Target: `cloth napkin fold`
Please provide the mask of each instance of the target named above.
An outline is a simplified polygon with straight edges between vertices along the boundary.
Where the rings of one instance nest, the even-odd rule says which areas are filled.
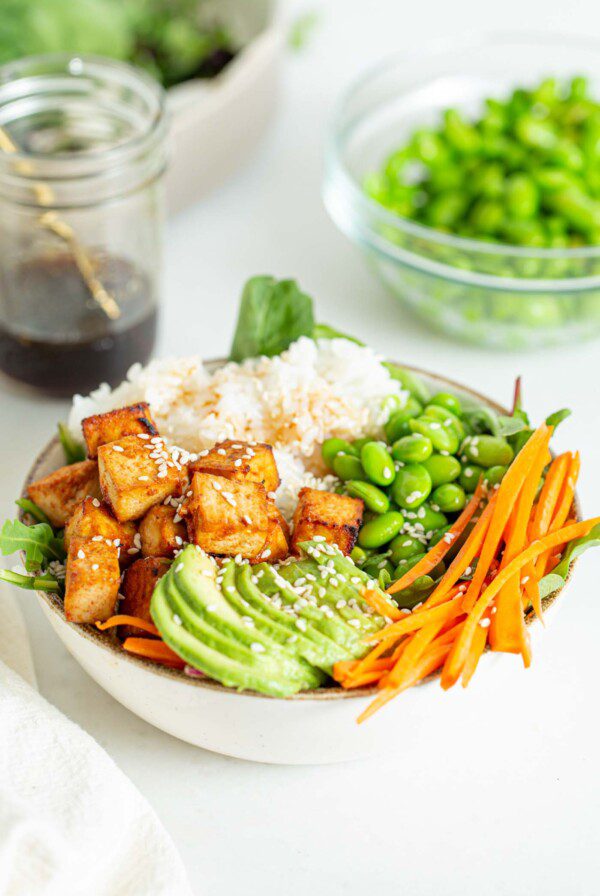
[[[192,896],[184,869],[175,847],[150,806],[100,746],[91,737],[52,706],[35,690],[35,676],[26,631],[20,611],[7,586],[0,587],[0,896]]]

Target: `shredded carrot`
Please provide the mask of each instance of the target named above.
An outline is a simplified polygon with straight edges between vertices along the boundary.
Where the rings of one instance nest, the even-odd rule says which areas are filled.
[[[402,635],[418,630],[430,623],[440,620],[444,622],[462,612],[460,604],[460,597],[456,596],[443,604],[427,609],[421,609],[410,614],[398,621],[377,632],[367,635],[363,641],[367,643],[378,641],[390,643],[396,640]]]
[[[412,637],[389,674],[382,679],[381,683],[382,687],[398,687],[411,675],[416,665],[431,643],[439,633],[446,620],[442,619],[430,623],[422,628]]]
[[[483,543],[495,504],[496,492],[490,500],[467,539],[434,590],[424,603],[425,608],[438,605],[448,599],[449,591],[470,566],[480,550]]]
[[[564,481],[567,475],[570,463],[570,456],[567,452],[555,458],[549,469],[542,487],[531,527],[530,537],[536,539],[548,531],[554,514]]]
[[[450,549],[454,541],[462,534],[478,508],[484,493],[483,483],[479,482],[474,494],[450,529],[436,545],[410,570],[388,588],[387,593],[392,594],[411,586],[417,578],[430,572],[445,556]]]
[[[476,669],[487,642],[488,633],[488,629],[484,627],[478,626],[472,641],[462,672],[462,688],[467,687]]]
[[[464,610],[469,611],[475,603],[489,571],[491,562],[496,554],[512,509],[530,470],[531,465],[543,445],[547,448],[552,431],[552,427],[542,424],[533,434],[509,467],[497,491],[497,500],[482,547],[475,572],[463,600]]]
[[[383,596],[373,589],[369,589],[365,588],[362,592],[363,599],[378,613],[383,617],[387,617],[393,620],[397,620],[401,619],[403,615],[398,608],[390,599]]]
[[[572,507],[575,493],[575,489],[579,474],[580,466],[580,460],[578,451],[575,455],[571,455],[569,459],[568,470],[564,479],[550,523],[548,527],[547,531],[555,531],[564,525]],[[536,573],[540,578],[545,573],[549,558],[549,552],[538,558],[535,565]]]
[[[185,667],[185,662],[163,642],[148,638],[129,637],[124,642],[123,646],[126,651],[155,661],[164,664],[179,668]]]
[[[118,614],[111,617],[107,620],[103,622],[97,621],[95,624],[98,629],[102,631],[116,626],[127,625],[135,627],[154,635],[159,635],[158,629],[151,623],[139,617],[122,614]]]
[[[358,723],[364,722],[379,709],[400,693],[416,684],[438,669],[447,657],[451,647],[447,644],[438,645],[434,642],[429,651],[423,656],[414,668],[412,676],[399,687],[383,689],[374,699],[358,718]]]
[[[462,671],[477,627],[487,609],[502,587],[529,562],[533,560],[548,549],[566,543],[572,539],[584,536],[600,521],[599,517],[564,527],[537,540],[511,561],[498,574],[483,592],[470,611],[463,630],[453,645],[444,665],[441,682],[445,690],[454,685]]]
[[[515,576],[501,590],[496,601],[496,612],[491,621],[489,637],[491,648],[497,651],[525,654],[526,637],[519,576]],[[529,474],[523,484],[511,517],[512,524],[510,534],[506,540],[501,566],[503,568],[526,547],[528,521],[531,516],[537,488],[548,457],[547,442],[542,442],[537,454],[532,460]]]

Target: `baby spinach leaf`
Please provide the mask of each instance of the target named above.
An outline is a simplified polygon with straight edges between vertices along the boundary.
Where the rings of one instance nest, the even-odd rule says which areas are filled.
[[[66,461],[68,465],[85,460],[86,455],[83,444],[74,439],[67,426],[62,423],[58,423],[58,434],[65,456]]]
[[[473,410],[467,414],[467,420],[476,433],[491,433],[492,435],[505,438],[527,429],[527,424],[520,414],[515,414],[511,416],[497,414],[492,408],[482,406]]]
[[[405,368],[385,361],[383,365],[388,371],[393,379],[399,381],[403,389],[407,390],[411,396],[424,405],[428,403],[431,397],[429,390],[419,376]]]
[[[65,555],[64,546],[62,540],[56,537],[50,525],[43,522],[29,527],[18,520],[6,520],[0,532],[0,553],[5,556],[20,551],[25,551],[25,566],[28,571],[33,571],[39,569],[49,560],[64,560]]]
[[[29,499],[25,498],[15,500],[17,506],[32,517],[38,522],[50,525],[50,521],[44,512],[39,506]]]
[[[243,290],[237,324],[229,359],[237,362],[263,355],[270,357],[280,354],[292,343],[302,336],[312,337],[314,329],[313,303],[311,298],[301,290],[294,280],[277,280],[270,276],[255,276],[248,281]]]

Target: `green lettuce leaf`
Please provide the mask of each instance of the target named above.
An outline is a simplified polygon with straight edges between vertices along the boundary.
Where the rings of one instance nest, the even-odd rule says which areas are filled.
[[[77,441],[71,434],[67,426],[62,423],[58,423],[58,434],[65,456],[66,462],[68,465],[85,460],[86,454],[83,443]]]

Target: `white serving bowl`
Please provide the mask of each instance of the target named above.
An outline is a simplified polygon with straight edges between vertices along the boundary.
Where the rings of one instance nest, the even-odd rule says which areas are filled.
[[[285,764],[319,764],[362,758],[385,751],[392,743],[400,743],[408,735],[417,736],[423,719],[443,710],[443,703],[449,700],[434,676],[408,691],[365,723],[358,726],[356,719],[377,691],[371,688],[353,691],[331,688],[302,693],[286,699],[267,697],[251,692],[238,692],[210,680],[196,679],[125,652],[110,633],[98,631],[95,627],[75,625],[66,621],[61,598],[54,594],[37,592],[39,602],[52,627],[70,653],[96,682],[122,704],[152,725],[189,743],[222,754],[259,762]],[[34,462],[24,486],[64,464],[61,445],[55,437]],[[507,411],[483,396],[442,377],[416,370],[434,390],[452,391],[479,401],[502,413]],[[488,666],[506,662],[500,655],[488,653],[485,660]],[[553,594],[543,602],[547,608],[557,597]],[[214,369],[224,362],[215,360],[208,367]]]
[[[276,22],[276,0],[219,0],[218,16],[233,33],[234,38],[243,48],[216,78],[190,80],[170,89],[167,95],[167,106],[171,121],[169,138],[170,156],[166,179],[167,204],[170,213],[175,213],[192,204],[224,181],[250,156],[263,134],[275,110],[280,84],[280,71],[284,41],[281,27]]]

